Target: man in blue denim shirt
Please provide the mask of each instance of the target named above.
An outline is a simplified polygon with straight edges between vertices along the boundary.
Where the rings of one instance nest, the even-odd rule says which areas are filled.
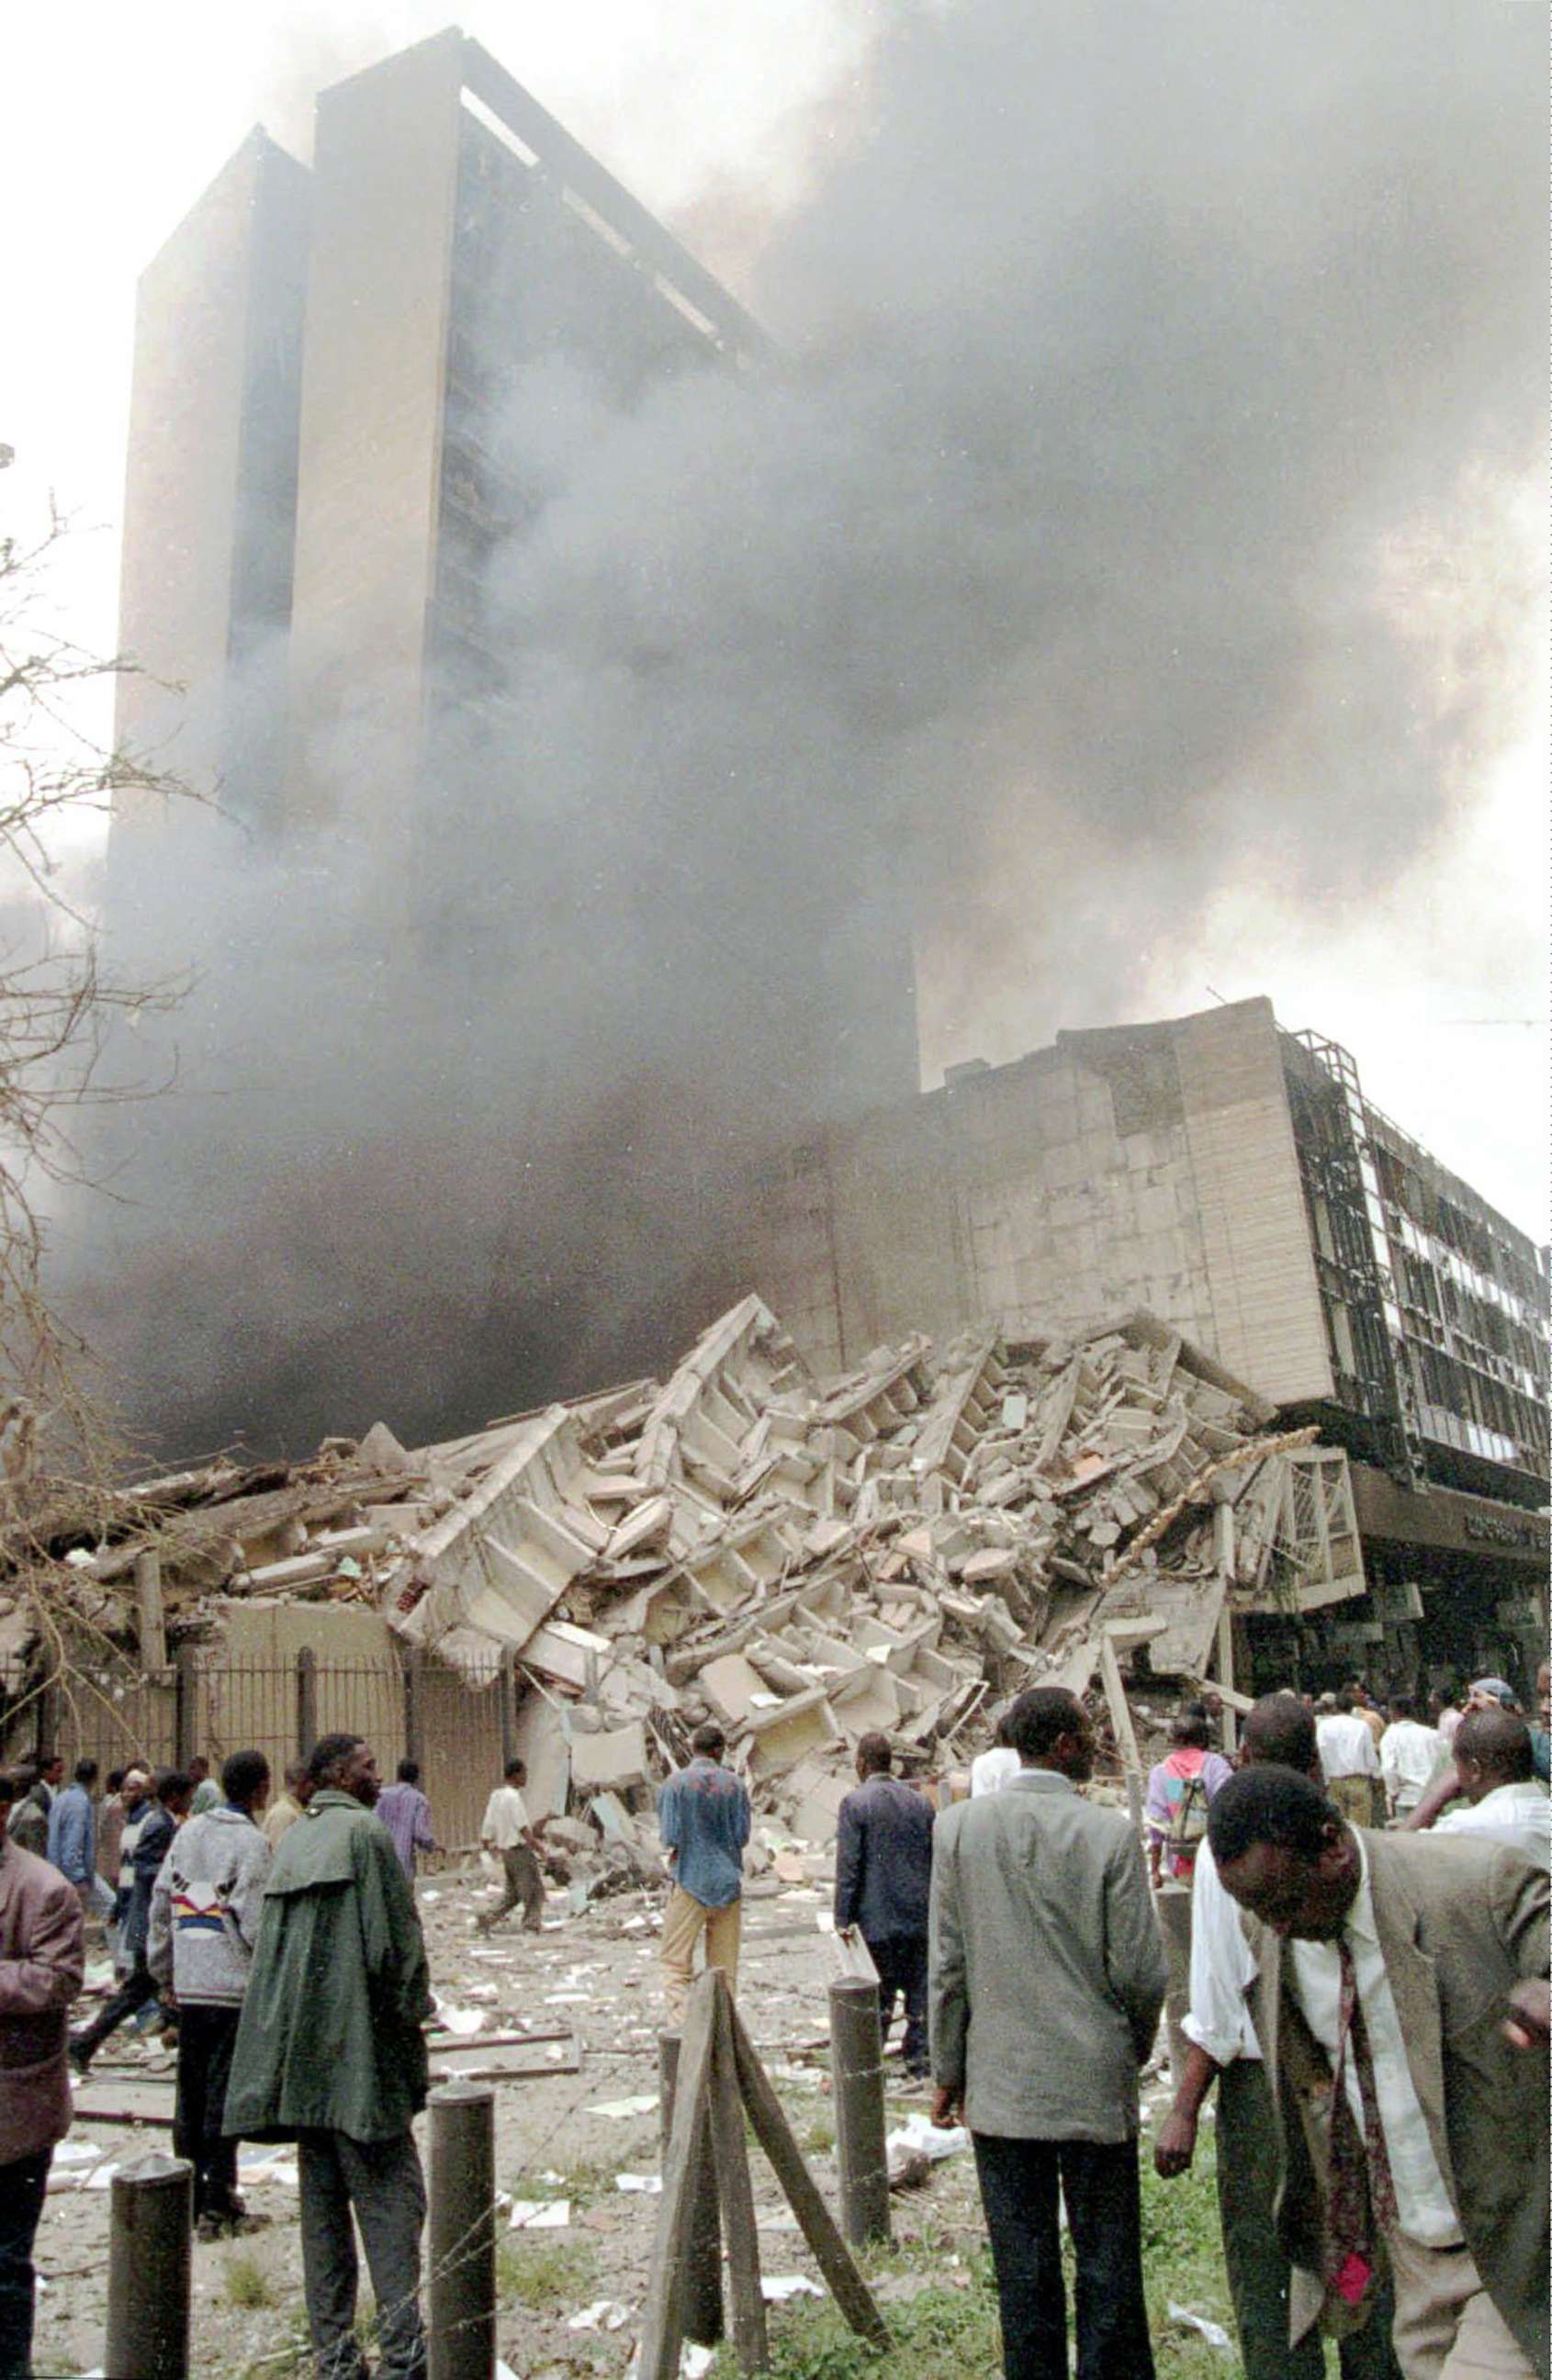
[[[696,1942],[705,1933],[707,1964],[724,1970],[731,1988],[735,1985],[741,1923],[742,1852],[750,1834],[750,1803],[744,1784],[721,1763],[726,1742],[720,1727],[709,1722],[694,1731],[691,1764],[670,1778],[660,1790],[658,1806],[661,1834],[675,1879],[664,1922],[661,1953],[667,2023],[672,2031],[681,2024],[691,1985]]]

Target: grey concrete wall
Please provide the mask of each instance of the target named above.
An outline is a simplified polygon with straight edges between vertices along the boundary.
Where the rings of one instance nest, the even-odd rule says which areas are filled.
[[[1323,1329],[1270,1003],[1259,1000],[1159,1026],[1061,1036],[1057,1045],[827,1135],[791,1178],[772,1184],[751,1248],[750,1279],[821,1369],[856,1363],[871,1345],[915,1329],[941,1333],[989,1316],[1012,1337],[1073,1330],[1140,1305],[1179,1328],[1270,1399],[1281,1402],[1330,1392]]]

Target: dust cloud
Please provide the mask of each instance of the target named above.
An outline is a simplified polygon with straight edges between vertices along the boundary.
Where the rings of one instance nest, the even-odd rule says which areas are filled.
[[[480,565],[481,646],[503,664],[477,702],[449,683],[406,921],[352,898],[371,857],[343,828],[269,845],[205,821],[137,865],[115,928],[132,948],[197,968],[171,1095],[119,1119],[109,1167],[117,1195],[60,1235],[77,1304],[132,1415],[170,1450],[252,1434],[290,1447],[386,1415],[406,1436],[443,1432],[664,1359],[741,1279],[740,1225],[809,1121],[898,1091],[909,1066],[914,939],[931,1045],[1122,1017],[1149,955],[1216,887],[1250,874],[1311,907],[1351,904],[1446,828],[1508,732],[1520,693],[1521,559],[1508,555],[1469,667],[1436,556],[1451,537],[1480,562],[1473,486],[1518,480],[1544,449],[1543,28],[1510,0],[1132,6],[966,0],[883,12],[862,87],[831,105],[809,194],[765,232],[741,292],[777,343],[761,370],[682,369],[630,387],[567,339],[516,359],[484,400],[479,435],[526,500]],[[336,751],[341,816],[363,816],[347,735]],[[748,210],[729,202],[728,253],[749,254]],[[715,208],[701,203],[696,236],[717,263]]]

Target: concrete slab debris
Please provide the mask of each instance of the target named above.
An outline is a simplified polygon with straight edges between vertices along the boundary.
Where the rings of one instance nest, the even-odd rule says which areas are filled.
[[[1316,1511],[1322,1540],[1355,1548],[1334,1478],[1316,1501],[1290,1474],[1309,1433],[1272,1438],[1273,1410],[1155,1317],[1135,1314],[1073,1338],[1005,1342],[991,1327],[876,1350],[840,1380],[815,1381],[761,1299],[749,1296],[711,1324],[673,1374],[500,1421],[458,1439],[406,1450],[382,1421],[359,1442],[333,1439],[311,1463],[241,1469],[228,1461],[136,1484],[118,1524],[52,1552],[51,1595],[84,1623],[99,1627],[115,1595],[133,1605],[135,1567],[153,1514],[169,1646],[243,1597],[357,1600],[480,1688],[503,1676],[509,1742],[528,1760],[530,1805],[547,1819],[551,1872],[578,1907],[596,1893],[661,1877],[652,1794],[703,1718],[718,1719],[761,1813],[809,1845],[831,1841],[861,1735],[886,1732],[906,1773],[961,1771],[985,1741],[990,1714],[1026,1683],[1061,1679],[1085,1693],[1109,1657],[1129,1663],[1146,1641],[1155,1675],[1210,1675],[1223,1612],[1272,1591],[1293,1567],[1301,1608],[1327,1592],[1308,1568],[1300,1514]],[[0,1609],[7,1674],[28,1659],[18,1615]],[[1334,1560],[1330,1594],[1362,1586],[1355,1551]],[[1220,1506],[1243,1507],[1241,1529],[1214,1527]]]

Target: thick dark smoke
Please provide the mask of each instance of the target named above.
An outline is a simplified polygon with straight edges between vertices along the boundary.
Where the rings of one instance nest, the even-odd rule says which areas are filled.
[[[481,434],[524,465],[537,504],[489,569],[487,639],[513,659],[501,722],[463,721],[421,891],[438,923],[429,949],[351,921],[364,856],[346,842],[235,861],[214,834],[140,887],[140,924],[164,958],[200,964],[205,986],[183,1025],[185,1083],[142,1118],[110,1223],[92,1229],[85,1306],[138,1416],[170,1442],[212,1442],[242,1425],[293,1444],[384,1415],[408,1432],[455,1427],[665,1355],[737,1274],[738,1144],[770,1155],[842,1077],[864,1091],[880,999],[905,996],[878,955],[896,931],[893,872],[909,870],[925,965],[966,1016],[1020,992],[1027,1039],[1125,1014],[1144,953],[1242,876],[1313,905],[1357,901],[1433,838],[1508,730],[1515,582],[1472,671],[1441,698],[1439,605],[1411,602],[1405,553],[1472,519],[1469,491],[1526,472],[1543,449],[1543,26],[1510,0],[1132,6],[965,0],[891,14],[847,152],[767,248],[750,297],[782,351],[767,375],[684,374],[623,407],[575,358],[542,359],[506,389]]]

